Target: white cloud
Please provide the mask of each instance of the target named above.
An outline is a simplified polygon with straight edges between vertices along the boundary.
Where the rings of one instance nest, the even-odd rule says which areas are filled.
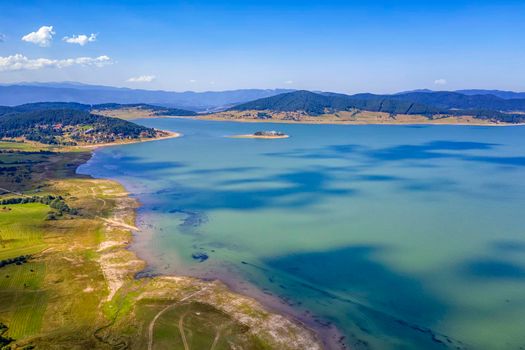
[[[132,77],[127,80],[129,82],[143,83],[147,82],[151,82],[155,80],[156,78],[156,76],[152,75],[141,75],[143,76]]]
[[[442,78],[440,79],[438,79],[434,81],[434,84],[437,85],[445,85],[447,84],[447,80]]]
[[[284,84],[290,85],[294,83],[293,82],[292,80],[286,80],[288,81],[284,81]]]
[[[188,81],[191,83],[195,83],[198,81],[194,79],[192,79]]]
[[[66,43],[77,44],[83,46],[89,42],[93,42],[96,41],[97,35],[97,34],[92,33],[92,34],[88,36],[84,34],[68,37],[67,36],[63,38],[63,41],[68,42]]]
[[[112,63],[110,57],[104,55],[97,57],[83,57],[63,59],[53,59],[41,58],[31,59],[21,54],[16,54],[14,55],[4,57],[0,56],[0,71],[36,70],[46,68],[64,68],[76,65],[83,66],[92,66],[101,67]]]
[[[28,42],[39,45],[39,46],[44,47],[50,46],[53,36],[55,33],[53,30],[53,26],[42,26],[36,32],[32,32],[22,37],[22,40]]]

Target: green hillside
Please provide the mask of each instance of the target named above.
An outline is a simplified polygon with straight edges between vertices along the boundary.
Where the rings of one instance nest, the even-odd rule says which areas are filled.
[[[156,137],[156,130],[119,119],[100,116],[82,110],[68,109],[50,109],[48,110],[36,110],[28,112],[11,112],[0,117],[0,138],[18,138],[22,137],[28,140],[49,144],[75,145],[81,143],[88,143],[92,144],[112,142],[119,140]]]
[[[525,100],[515,99],[503,99],[490,95],[478,95],[472,96],[455,93],[442,92],[430,93],[426,92],[408,93],[397,95],[381,95],[367,94],[349,95],[330,93],[315,93],[307,91],[296,91],[253,101],[232,107],[230,111],[265,110],[280,112],[302,112],[314,116],[342,111],[363,110],[361,111],[382,112],[392,114],[423,115],[431,118],[436,115],[467,116],[504,122],[516,123],[525,121],[525,115],[517,112],[525,110]]]

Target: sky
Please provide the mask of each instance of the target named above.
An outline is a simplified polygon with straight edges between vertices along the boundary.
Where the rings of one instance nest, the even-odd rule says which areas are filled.
[[[525,1],[422,0],[418,1],[399,0],[355,1],[274,0],[258,1],[247,0],[213,1],[108,0],[72,1],[0,0],[0,84],[29,81],[51,82],[68,81],[145,89],[184,91],[227,90],[249,88],[283,88],[317,90],[351,93],[363,92],[388,93],[416,89],[450,90],[476,88],[525,91]]]

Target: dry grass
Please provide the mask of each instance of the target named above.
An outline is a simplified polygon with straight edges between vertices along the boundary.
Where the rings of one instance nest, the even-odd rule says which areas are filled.
[[[517,124],[495,123],[489,120],[479,119],[470,116],[452,116],[438,115],[431,118],[421,115],[407,115],[401,114],[395,115],[391,115],[387,113],[355,110],[353,111],[344,111],[316,116],[307,115],[303,112],[282,112],[262,111],[272,117],[267,119],[261,119],[257,116],[262,112],[253,110],[254,111],[230,111],[201,116],[197,119],[224,121],[250,122],[291,123],[318,124],[345,124],[356,125],[379,124],[387,124],[400,125],[407,124],[476,125],[515,125]]]

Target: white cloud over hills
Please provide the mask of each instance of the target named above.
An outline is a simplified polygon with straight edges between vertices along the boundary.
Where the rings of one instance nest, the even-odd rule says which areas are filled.
[[[0,71],[36,70],[46,68],[64,68],[74,66],[90,66],[101,67],[112,63],[111,58],[105,55],[94,57],[82,57],[62,59],[54,59],[40,58],[32,59],[20,54],[13,55],[4,57],[0,56]]]
[[[82,46],[86,45],[88,42],[92,42],[96,41],[98,35],[93,33],[89,36],[84,34],[78,35],[74,35],[70,37],[65,36],[62,40],[68,43],[75,44]]]
[[[21,40],[38,45],[42,47],[46,47],[50,46],[52,40],[55,33],[52,26],[42,26],[36,31],[23,36]]]

